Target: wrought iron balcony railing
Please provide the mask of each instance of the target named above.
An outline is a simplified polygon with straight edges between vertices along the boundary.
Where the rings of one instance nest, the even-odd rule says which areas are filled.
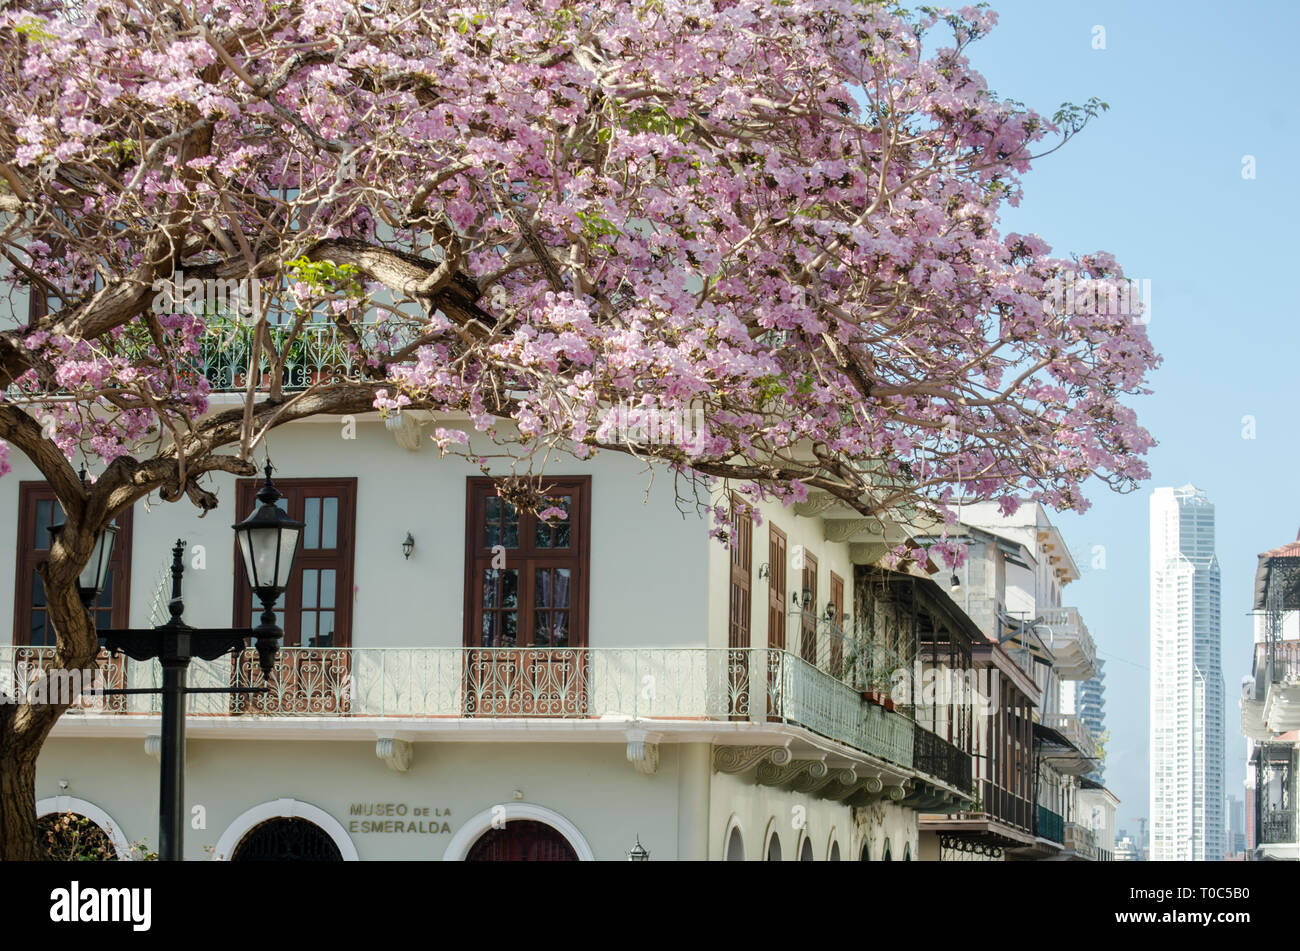
[[[271,325],[268,329],[277,352],[286,350],[283,385],[287,389],[299,389],[334,378],[355,376],[360,364],[344,337],[333,323],[309,323],[303,326],[296,337],[290,342],[291,325]],[[186,363],[189,373],[206,378],[213,392],[242,392],[248,384],[249,364],[254,342],[252,325],[228,320],[210,322],[200,342],[200,353]],[[369,350],[383,331],[384,324],[368,323],[356,325],[357,334]],[[255,389],[269,385],[270,362],[263,352],[256,374]]]
[[[337,378],[355,378],[360,370],[360,361],[346,338],[332,321],[306,323],[291,340],[292,324],[271,324],[268,329],[274,348],[285,355],[282,385],[286,390],[298,390]],[[210,319],[200,340],[198,354],[180,356],[180,373],[191,380],[206,379],[213,393],[243,392],[247,385],[254,340],[254,326],[248,322],[222,317]],[[372,322],[352,325],[367,352],[394,350],[410,333],[390,323]],[[263,389],[270,384],[270,361],[263,351],[255,372],[255,389]],[[117,345],[128,354],[144,354],[144,346],[120,340]],[[15,399],[28,395],[14,385],[6,391],[7,398]]]
[[[812,665],[861,692],[889,693],[898,670],[906,667],[907,661],[899,652],[885,645],[856,636],[823,617],[816,617],[813,613],[794,610],[787,614],[786,631],[786,648]]]
[[[906,768],[912,767],[915,730],[912,720],[864,701],[858,691],[787,651],[764,649],[688,648],[284,648],[279,652],[267,695],[190,694],[189,716],[267,718],[318,717],[641,719],[785,722]],[[189,686],[210,687],[261,684],[255,652],[210,662],[194,660],[189,667]],[[0,690],[14,698],[53,657],[52,648],[0,648]],[[117,672],[111,686],[146,687],[160,684],[159,665],[101,656]],[[105,713],[148,716],[160,713],[157,695],[141,694],[108,699],[113,706],[69,711],[88,718]]]
[[[1258,844],[1288,844],[1297,842],[1296,827],[1296,816],[1294,810],[1283,808],[1277,809],[1267,808],[1260,811],[1258,822],[1259,831]]]
[[[1064,822],[1061,815],[1039,804],[1036,807],[1035,833],[1039,836],[1061,844],[1064,844]]]
[[[972,792],[972,764],[970,755],[919,724],[915,724],[913,750],[913,767],[965,793]]]

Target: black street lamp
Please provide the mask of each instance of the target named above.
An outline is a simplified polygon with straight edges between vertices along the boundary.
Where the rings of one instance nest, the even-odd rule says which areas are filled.
[[[272,467],[268,458],[265,469],[265,482],[256,499],[263,504],[247,518],[231,527],[235,531],[248,582],[253,593],[262,602],[263,610],[259,625],[254,630],[260,665],[265,675],[269,675],[282,632],[276,623],[275,605],[282,592],[287,588],[298,543],[304,524],[289,517],[277,504],[283,497],[271,482]]]
[[[244,650],[247,638],[255,638],[263,680],[270,678],[282,632],[275,622],[274,604],[288,582],[302,524],[279,512],[275,504],[281,497],[271,482],[268,460],[265,483],[257,497],[264,504],[249,518],[235,527],[250,585],[265,607],[257,628],[195,629],[183,621],[182,577],[185,542],[178,539],[172,551],[172,596],[168,606],[170,620],[153,629],[116,629],[99,632],[102,643],[113,653],[121,651],[137,661],[160,660],[163,676],[162,688],[129,688],[102,691],[106,695],[162,693],[159,859],[180,861],[183,855],[184,812],[185,695],[193,693],[264,693],[269,687],[187,687],[187,668],[192,659],[214,660],[226,654]],[[96,553],[103,547],[111,553],[111,540],[104,547],[97,540]]]

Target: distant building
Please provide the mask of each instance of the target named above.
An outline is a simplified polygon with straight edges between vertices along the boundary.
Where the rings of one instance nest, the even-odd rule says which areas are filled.
[[[1215,551],[1215,511],[1205,492],[1189,484],[1180,488],[1157,488],[1150,501],[1150,636],[1151,650],[1150,701],[1151,752],[1150,759],[1151,856],[1153,860],[1217,860],[1222,857],[1225,829],[1223,686],[1220,649],[1220,568]]]
[[[1140,847],[1133,838],[1121,830],[1120,836],[1115,845],[1114,861],[1144,861],[1144,856]]]
[[[1226,853],[1228,857],[1235,857],[1244,853],[1246,849],[1244,800],[1240,797],[1229,796],[1227,802],[1227,842]]]
[[[1078,715],[1089,727],[1094,737],[1101,738],[1106,733],[1105,720],[1105,682],[1104,661],[1099,658],[1096,662],[1098,672],[1095,676],[1084,681],[1078,686],[1076,703]],[[1089,777],[1099,782],[1104,781],[1104,759],[1099,761],[1097,768]]]

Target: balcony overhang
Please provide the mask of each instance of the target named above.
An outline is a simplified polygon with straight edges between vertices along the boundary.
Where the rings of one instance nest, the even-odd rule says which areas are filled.
[[[986,814],[961,814],[960,816],[942,815],[920,815],[918,822],[919,831],[940,834],[942,846],[976,854],[998,854],[1009,849],[1033,847],[1037,840],[1033,833],[1016,827]]]
[[[1264,701],[1243,697],[1241,701],[1241,728],[1243,735],[1250,739],[1258,741],[1272,739],[1273,733],[1266,723],[1264,710],[1265,706]]]
[[[1284,733],[1300,729],[1300,681],[1288,681],[1269,684],[1263,705],[1262,718],[1268,729],[1276,734]],[[1245,715],[1245,704],[1243,700],[1243,719]]]

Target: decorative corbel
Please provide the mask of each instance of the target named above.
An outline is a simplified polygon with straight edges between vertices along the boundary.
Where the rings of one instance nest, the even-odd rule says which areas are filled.
[[[399,772],[408,772],[412,764],[414,748],[412,742],[394,737],[382,737],[377,739],[375,752],[378,759],[386,763],[390,769]]]

